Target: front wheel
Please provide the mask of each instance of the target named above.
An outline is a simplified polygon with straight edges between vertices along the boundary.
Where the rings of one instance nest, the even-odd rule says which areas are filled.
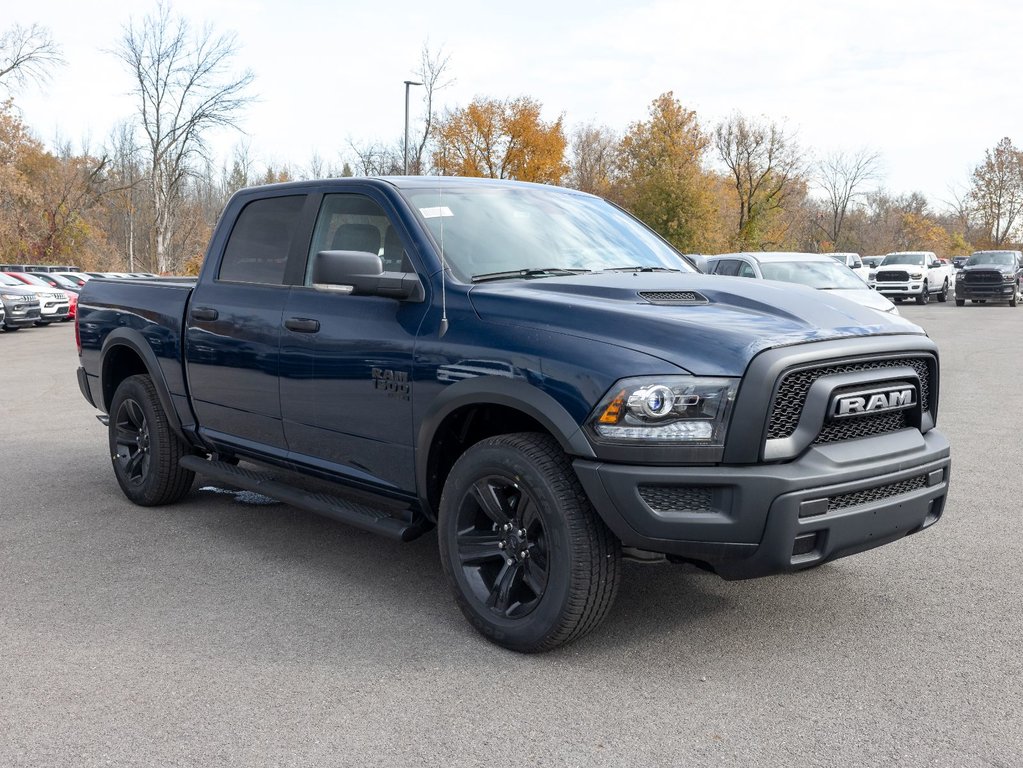
[[[957,299],[959,298],[955,299],[955,304],[957,307],[961,307],[965,305],[965,299]]]
[[[941,291],[938,293],[937,298],[939,302],[943,303],[947,301],[948,295],[949,285],[947,279],[946,279],[943,284]]]
[[[120,383],[111,402],[108,439],[115,476],[124,494],[134,503],[144,506],[156,506],[176,502],[190,490],[194,477],[194,472],[181,469],[178,462],[187,449],[170,427],[151,379],[144,375],[135,375],[127,378]]]
[[[1017,284],[1014,288],[1009,304],[1010,307],[1016,307],[1018,303],[1019,286]]]
[[[916,298],[917,304],[922,305],[926,305],[929,300],[929,288],[926,282],[922,287],[922,291]]]
[[[477,630],[494,643],[519,652],[538,652],[552,649],[590,632],[607,615],[617,590],[621,567],[620,543],[594,511],[558,443],[547,434],[517,433],[488,438],[471,447],[457,460],[446,481],[440,504],[438,527],[441,562],[459,608]]]

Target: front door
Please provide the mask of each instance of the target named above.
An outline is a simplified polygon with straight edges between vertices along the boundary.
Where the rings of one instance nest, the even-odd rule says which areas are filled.
[[[414,492],[411,376],[414,341],[428,304],[318,290],[311,285],[311,257],[320,250],[358,250],[380,255],[387,270],[411,269],[404,236],[383,203],[364,194],[325,194],[313,233],[305,284],[291,288],[284,310],[281,343],[280,397],[284,431],[292,460],[345,477],[351,482],[394,493]]]

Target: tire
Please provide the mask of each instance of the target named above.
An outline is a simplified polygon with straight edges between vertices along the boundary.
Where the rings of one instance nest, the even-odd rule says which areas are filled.
[[[3,329],[6,332],[15,332],[21,330],[20,326],[4,324]]]
[[[955,304],[957,307],[961,307],[965,305],[965,299],[955,299]]]
[[[527,653],[547,651],[578,638],[595,628],[609,612],[621,577],[621,545],[593,509],[558,443],[545,433],[516,433],[487,438],[468,449],[456,462],[445,483],[440,504],[438,532],[442,564],[457,604],[470,623],[491,642],[512,650]]]
[[[947,302],[949,285],[947,279],[946,279],[943,284],[941,291],[937,294],[937,299],[941,304]]]
[[[143,374],[126,378],[118,387],[111,402],[108,435],[109,446],[115,476],[124,494],[133,502],[142,506],[156,506],[172,503],[182,498],[190,489],[194,479],[194,473],[180,468],[179,459],[189,451],[171,429],[151,379]]]
[[[928,283],[924,283],[921,293],[916,297],[916,303],[920,305],[926,305],[929,300],[929,288],[927,284]]]
[[[1009,301],[1009,307],[1016,307],[1018,303],[1019,286],[1018,285],[1014,287],[1013,293]]]

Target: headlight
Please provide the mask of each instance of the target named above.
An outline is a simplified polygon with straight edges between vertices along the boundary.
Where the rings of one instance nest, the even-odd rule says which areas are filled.
[[[913,280],[919,280],[923,278],[923,273],[921,272],[916,272],[918,273],[914,273],[910,274],[910,278]]]
[[[876,271],[874,270],[870,270],[868,274],[868,279],[873,281],[876,277]]]
[[[1014,274],[1004,274],[1003,276],[1003,280],[1008,283],[1010,283],[1015,282],[1015,278],[1016,279]]]
[[[625,379],[619,382],[607,393],[591,415],[587,424],[598,441],[622,444],[722,446],[738,386],[738,379],[678,376]]]
[[[955,278],[958,281],[962,280],[965,278],[965,274],[961,271],[956,273]]]
[[[19,294],[0,294],[0,298],[11,301],[19,301],[32,300],[27,297]]]

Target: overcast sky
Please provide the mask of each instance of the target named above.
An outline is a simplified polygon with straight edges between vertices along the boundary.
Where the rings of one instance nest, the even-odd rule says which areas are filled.
[[[254,71],[257,101],[241,117],[245,136],[235,132],[215,137],[214,146],[225,160],[236,143],[246,138],[259,164],[307,166],[314,153],[334,164],[349,141],[400,140],[404,116],[404,81],[413,77],[424,42],[449,54],[453,85],[438,94],[441,108],[464,105],[475,96],[502,98],[526,95],[541,101],[548,120],[563,114],[568,128],[592,120],[620,130],[645,117],[651,100],[668,89],[709,128],[734,111],[786,123],[815,154],[869,147],[882,153],[885,186],[896,193],[923,191],[938,207],[952,187],[965,187],[971,169],[1003,135],[1018,141],[1023,119],[1023,59],[1018,50],[1023,24],[1023,3],[995,0],[965,2],[873,0],[846,3],[728,0],[721,2],[522,0],[513,3],[316,0],[176,0],[171,7],[194,23],[237,33],[239,66]],[[130,77],[111,53],[131,15],[137,20],[156,7],[148,2],[45,0],[6,5],[0,27],[37,22],[49,28],[69,62],[46,87],[24,89],[15,100],[38,137],[51,145],[56,137],[101,146],[116,123],[133,115]],[[422,112],[413,88],[412,120]]]

